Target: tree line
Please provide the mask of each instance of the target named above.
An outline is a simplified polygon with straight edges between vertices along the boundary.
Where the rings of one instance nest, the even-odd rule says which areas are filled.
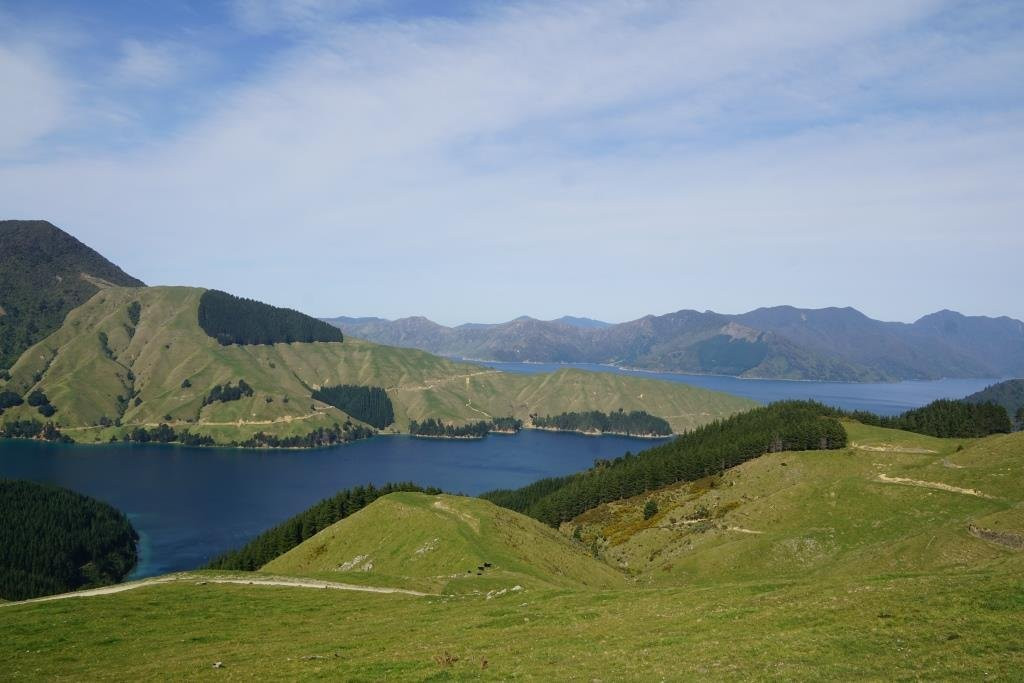
[[[109,505],[92,498],[62,488],[25,481],[0,479],[0,581],[0,599],[19,600],[115,583],[123,579],[137,562],[136,544],[138,535],[124,514]]]
[[[492,423],[488,421],[481,421],[460,425],[454,425],[435,418],[428,418],[421,422],[414,420],[410,421],[409,433],[414,436],[438,437],[443,438],[483,438],[490,432]]]
[[[219,290],[206,290],[201,297],[198,312],[198,323],[205,333],[223,345],[238,344],[251,344],[256,345],[301,342],[340,342],[344,340],[340,330],[324,322],[294,310],[275,307],[255,300],[238,297]]]
[[[758,408],[701,426],[668,443],[647,450],[637,455],[629,453],[613,460],[599,462],[592,468],[574,475],[539,481],[521,489],[493,491],[480,496],[497,504],[526,514],[550,525],[555,526],[603,503],[630,497],[681,481],[690,481],[721,472],[765,453],[787,450],[811,450],[844,448],[847,442],[846,432],[829,408],[814,402],[785,401]]]
[[[385,390],[381,387],[350,385],[345,385],[323,387],[313,391],[312,398],[336,407],[354,418],[371,425],[379,429],[383,429],[394,422],[394,412],[392,403]]]
[[[441,493],[440,489],[424,488],[412,483],[390,483],[380,487],[369,485],[346,489],[329,498],[323,500],[303,512],[264,532],[242,547],[225,553],[213,559],[207,567],[211,569],[255,571],[275,558],[289,551],[322,530],[358,511],[382,496],[399,491],[419,492],[434,495]]]
[[[940,399],[920,408],[910,410],[896,416],[880,416],[864,411],[847,411],[832,409],[834,415],[850,418],[869,425],[903,430],[941,438],[975,438],[997,433],[1009,433],[1013,426],[1005,408],[992,402],[972,403],[961,400]]]
[[[66,436],[51,422],[42,423],[33,419],[22,420],[9,421],[0,425],[0,438],[16,438],[39,439],[47,441],[57,441],[71,444],[73,440]]]
[[[551,429],[563,431],[575,431],[593,433],[613,433],[644,436],[667,436],[672,434],[672,428],[666,420],[643,411],[632,411],[627,413],[621,409],[607,414],[599,411],[569,412],[554,416],[533,416],[532,421],[534,426],[544,429]]]
[[[349,421],[342,426],[336,423],[329,427],[319,427],[303,435],[279,436],[259,432],[248,439],[240,441],[234,441],[231,445],[247,448],[315,448],[332,446],[374,436],[376,430],[362,425],[357,425]]]
[[[137,427],[125,433],[121,440],[125,442],[143,443],[175,443],[187,446],[212,446],[216,444],[210,436],[197,434],[185,429],[177,431],[165,423],[161,423],[156,427],[151,428]],[[111,442],[115,441],[116,437],[111,436]]]

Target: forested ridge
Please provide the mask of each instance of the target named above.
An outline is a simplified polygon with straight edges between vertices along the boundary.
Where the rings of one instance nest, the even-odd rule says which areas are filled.
[[[869,425],[902,430],[943,438],[975,438],[997,433],[1009,433],[1012,429],[1012,424],[1005,408],[992,402],[972,403],[962,400],[940,399],[920,408],[910,410],[896,416],[880,416],[864,411],[845,411],[833,409],[833,414],[850,418]]]
[[[423,492],[433,495],[441,493],[440,489],[423,487],[407,482],[376,487],[372,485],[360,486],[343,490],[261,534],[241,548],[224,553],[211,561],[207,568],[212,569],[253,571],[302,543],[320,531],[356,512],[382,496],[399,491]]]
[[[1016,429],[1024,429],[1024,379],[1011,379],[990,386],[963,399],[967,403],[978,403],[991,402],[1002,406],[1010,416]]]
[[[699,427],[666,444],[654,447],[636,455],[630,453],[610,461],[600,461],[592,468],[572,476],[539,481],[521,489],[491,491],[480,496],[499,505],[524,513],[550,525],[555,526],[603,503],[630,497],[677,482],[693,480],[722,471],[768,452],[795,450],[835,449],[845,447],[848,438],[840,422],[830,415],[831,409],[813,402],[786,401],[759,408]]]
[[[340,342],[344,340],[340,330],[324,322],[295,310],[276,307],[250,299],[238,297],[218,290],[206,290],[200,298],[198,313],[198,323],[205,333],[223,345],[238,344],[260,345],[265,344],[304,342]]]
[[[632,411],[627,413],[620,409],[610,413],[595,411],[563,413],[555,416],[534,416],[532,420],[534,426],[543,429],[553,429],[563,431],[575,431],[591,433],[610,433],[649,436],[666,436],[672,434],[672,428],[666,420],[643,411]]]
[[[313,391],[312,398],[336,407],[354,418],[371,425],[379,429],[383,429],[394,422],[394,412],[392,403],[385,390],[379,387],[352,385],[327,386]]]
[[[25,481],[0,479],[0,598],[18,600],[118,582],[131,571],[137,561],[136,544],[138,535],[124,514],[103,502],[62,488]]]

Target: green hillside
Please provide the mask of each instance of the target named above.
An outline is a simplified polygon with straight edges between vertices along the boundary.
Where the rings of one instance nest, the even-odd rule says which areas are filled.
[[[261,571],[292,576],[306,576],[384,586],[395,586],[447,593],[509,589],[516,585],[526,588],[555,587],[613,587],[623,585],[622,575],[549,527],[527,517],[479,499],[445,495],[431,495],[410,492],[389,494],[328,528],[263,567]]]
[[[726,575],[739,582],[771,576],[781,580],[819,581],[827,578],[977,570],[1019,556],[1024,543],[1024,434],[998,435],[979,440],[942,439],[847,422],[850,443],[845,450],[769,453],[716,476],[598,507],[561,526],[564,534],[578,533],[585,543],[598,543],[603,557],[647,585],[716,584]],[[658,513],[644,521],[643,508],[650,499],[657,503]]]
[[[11,379],[0,387],[24,395],[37,389],[43,391],[56,411],[52,418],[65,434],[81,442],[105,441],[136,427],[154,427],[161,423],[212,437],[218,444],[244,440],[259,432],[291,437],[350,419],[343,411],[310,397],[320,387],[350,384],[385,388],[393,404],[395,421],[388,431],[406,431],[409,421],[434,417],[459,423],[510,415],[526,420],[531,413],[552,414],[576,410],[642,410],[666,418],[677,432],[753,406],[751,401],[680,384],[571,370],[532,376],[504,373],[473,365],[456,363],[419,351],[381,346],[363,341],[224,345],[199,328],[198,309],[205,290],[180,287],[107,288],[70,313],[59,330],[25,352],[11,370]],[[253,392],[233,401],[206,401],[215,386],[236,385],[243,379]],[[4,420],[40,418],[37,409],[27,404],[5,410]]]
[[[100,289],[111,285],[142,286],[142,282],[128,275],[95,251],[46,221],[0,220],[0,372],[10,367],[25,350],[57,329],[69,311],[85,302]]]
[[[1024,613],[1024,433],[973,440],[947,440],[848,423],[849,444],[844,450],[773,453],[753,459],[717,477],[606,505],[585,514],[557,532],[474,499],[392,493],[255,572],[196,572],[164,577],[117,594],[0,606],[0,653],[9,677],[49,679],[235,678],[445,680],[449,679],[716,680],[755,679],[808,680],[1017,679],[1024,666],[1019,627]],[[596,548],[598,556],[621,568],[625,579],[583,554]],[[391,586],[418,588],[427,595],[379,593]],[[645,522],[641,510],[653,497],[660,510]],[[491,562],[479,578],[469,564]]]

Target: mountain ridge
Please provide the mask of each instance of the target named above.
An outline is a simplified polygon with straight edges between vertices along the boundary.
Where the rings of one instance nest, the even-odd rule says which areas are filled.
[[[45,220],[0,220],[0,354],[0,371],[10,367],[25,350],[57,329],[69,311],[85,302],[100,289],[110,286],[140,286],[144,284],[71,235]]]
[[[649,315],[622,323],[588,327],[524,317],[498,324],[465,324],[450,328],[420,316],[390,320],[376,318],[366,323],[352,318],[324,318],[350,335],[385,344],[412,347],[447,356],[506,362],[600,363],[656,371],[727,375],[752,378],[845,381],[886,381],[939,379],[945,377],[1001,377],[1024,374],[1024,323],[1009,317],[968,316],[946,309],[928,314],[911,323],[875,321],[853,307],[802,308],[775,305],[735,315],[685,309],[661,315]]]

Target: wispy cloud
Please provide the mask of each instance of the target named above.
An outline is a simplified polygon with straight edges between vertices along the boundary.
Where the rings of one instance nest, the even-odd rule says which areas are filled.
[[[70,97],[71,85],[63,79],[50,59],[35,48],[23,44],[9,43],[0,47],[0,83],[7,94],[0,119],[0,159],[9,154],[17,154],[33,143],[64,124]]]
[[[121,44],[121,54],[112,71],[113,81],[117,86],[167,87],[173,85],[193,72],[209,64],[209,57],[204,51],[192,46],[174,42],[145,43],[136,39],[124,39]]]
[[[236,5],[249,31],[289,33],[257,70],[205,96],[203,115],[182,129],[115,152],[68,152],[53,161],[0,165],[0,210],[19,215],[44,214],[101,243],[148,281],[203,283],[320,313],[429,314],[447,322],[575,312],[616,319],[688,306],[734,310],[775,303],[860,305],[875,314],[903,319],[939,306],[1024,315],[1010,296],[992,295],[1015,266],[1008,252],[1024,245],[1018,223],[1024,204],[1018,161],[1024,153],[1024,93],[1019,10],[921,1],[882,3],[642,3],[612,2],[498,5],[467,17],[404,17],[360,3],[266,2]],[[114,238],[127,230],[144,233],[148,249],[140,251]],[[162,74],[158,59],[147,70],[158,83]]]

